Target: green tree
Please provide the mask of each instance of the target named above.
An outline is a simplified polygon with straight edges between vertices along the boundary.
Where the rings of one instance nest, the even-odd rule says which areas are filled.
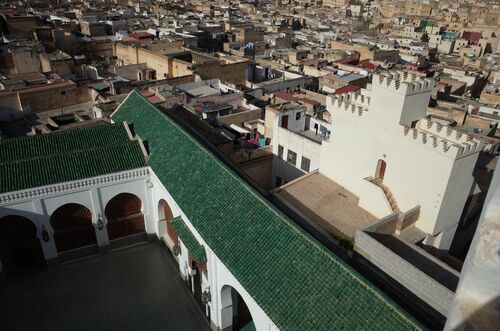
[[[428,34],[426,33],[428,32],[424,32],[421,38],[421,41],[424,42],[428,42],[429,40],[430,39]]]

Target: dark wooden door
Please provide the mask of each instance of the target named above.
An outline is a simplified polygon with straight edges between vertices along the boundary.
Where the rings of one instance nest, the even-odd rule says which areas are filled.
[[[288,115],[285,115],[283,116],[282,117],[281,127],[288,129]]]

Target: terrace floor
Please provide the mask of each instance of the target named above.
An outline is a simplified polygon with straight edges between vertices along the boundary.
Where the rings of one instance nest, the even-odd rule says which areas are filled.
[[[108,254],[68,263],[53,269],[19,275],[13,275],[0,283],[0,328],[4,330],[184,330],[211,330],[208,322],[191,293],[179,275],[177,262],[163,245],[158,241],[128,248]]]
[[[358,198],[349,191],[335,182],[318,172],[298,179],[284,186],[277,191],[277,194],[304,215],[330,233],[335,236],[339,234],[352,238],[357,230],[363,229],[378,219],[365,210],[358,206]]]

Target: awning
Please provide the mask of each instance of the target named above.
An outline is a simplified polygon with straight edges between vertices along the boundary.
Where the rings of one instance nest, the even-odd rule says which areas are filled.
[[[206,255],[204,247],[198,243],[197,239],[194,236],[180,216],[175,218],[170,221],[177,233],[180,238],[196,262],[206,262]]]

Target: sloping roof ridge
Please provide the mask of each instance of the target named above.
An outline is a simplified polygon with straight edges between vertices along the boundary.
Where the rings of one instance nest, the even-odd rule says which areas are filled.
[[[126,123],[117,124],[104,125],[88,128],[78,128],[66,131],[59,131],[45,134],[0,140],[0,148],[5,148],[0,153],[0,164],[38,158],[43,156],[58,155],[84,149],[91,149],[95,147],[110,145],[125,142],[120,135],[124,134],[131,141],[131,136],[127,127]],[[111,141],[107,140],[98,139],[97,135],[105,135],[106,133],[110,134]],[[93,139],[87,140],[81,139],[85,134],[88,136],[94,135]],[[66,145],[58,147],[64,140]],[[118,130],[121,128],[122,133]],[[65,139],[65,134],[68,139]]]
[[[269,202],[265,201],[263,197],[252,189],[248,183],[247,183],[234,173],[215,156],[211,153],[200,143],[172,120],[164,113],[134,89],[118,108],[117,108],[115,112],[124,104],[126,99],[133,94],[139,96],[147,105],[151,109],[159,113],[168,121],[173,125],[185,136],[197,145],[201,150],[218,164],[227,173],[243,185],[248,192],[256,198],[263,207],[267,208],[284,223],[296,233],[315,247],[326,257],[342,268],[344,272],[350,276],[368,290],[378,297],[392,310],[416,327],[418,327],[413,320],[409,318],[404,312],[396,309],[396,304],[390,304],[390,300],[381,292],[377,290],[366,280],[360,277],[357,272],[349,267],[339,258],[329,251],[316,240],[295,224],[288,221],[279,213],[276,212],[276,207]]]
[[[92,152],[116,147],[132,145],[137,143],[142,150],[141,142],[137,140],[128,140],[130,141],[109,144],[97,146],[90,148],[85,148],[69,151],[46,155],[42,155],[37,157],[27,158],[22,159],[3,162],[0,162],[0,165],[5,165],[18,163],[31,162],[31,161],[47,159],[62,156],[71,156],[87,152]]]
[[[122,144],[106,145],[97,150],[88,149],[84,149],[65,154],[49,155],[39,158],[21,160],[16,163],[6,163],[0,164],[0,174],[2,174],[0,181],[0,194],[18,191],[36,187],[51,185],[55,183],[62,183],[91,178],[108,174],[136,169],[147,169],[147,163],[140,149],[139,143],[135,141],[130,141]]]

